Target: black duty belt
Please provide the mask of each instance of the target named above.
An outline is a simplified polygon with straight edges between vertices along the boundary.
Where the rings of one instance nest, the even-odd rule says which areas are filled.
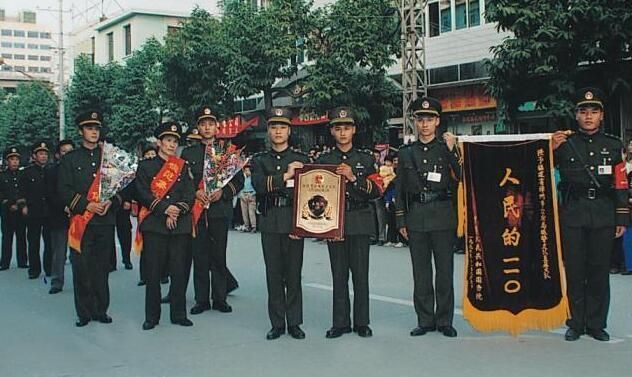
[[[605,197],[611,197],[613,190],[611,189],[586,188],[569,186],[569,187],[560,189],[561,194],[563,199],[568,200],[573,200],[584,199],[593,200]]]
[[[268,197],[266,201],[267,201],[267,206],[270,207],[288,207],[292,205],[292,201],[290,198],[284,197]]]
[[[345,208],[347,211],[363,209],[369,208],[369,203],[367,202],[354,201],[347,199],[345,202]]]
[[[413,194],[408,193],[408,198],[409,202],[415,202],[423,204],[430,203],[430,202],[448,200],[449,198],[447,192],[424,192]]]

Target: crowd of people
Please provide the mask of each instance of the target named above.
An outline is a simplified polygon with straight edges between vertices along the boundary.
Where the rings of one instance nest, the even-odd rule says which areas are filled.
[[[287,331],[295,339],[304,339],[301,280],[304,240],[293,233],[292,212],[295,172],[308,163],[333,165],[346,182],[344,238],[327,239],[333,285],[332,327],[325,334],[331,339],[353,332],[362,337],[371,337],[369,310],[369,246],[409,246],[414,280],[413,300],[418,322],[409,335],[417,337],[436,330],[448,337],[458,336],[454,324],[453,252],[460,249],[456,234],[455,190],[462,163],[454,134],[440,133],[441,103],[432,97],[422,97],[412,105],[419,141],[396,150],[362,150],[352,144],[357,127],[352,109],[343,106],[330,111],[330,131],[336,146],[312,147],[307,154],[290,147],[292,109],[273,107],[266,116],[270,149],[253,155],[249,163],[223,186],[209,189],[203,180],[206,149],[217,142],[218,121],[210,106],[203,106],[196,114],[196,125],[185,134],[178,122],[166,122],[155,128],[156,145],[146,145],[134,182],[111,198],[99,198],[102,117],[99,111],[89,110],[75,120],[82,140],[78,147],[70,140],[61,140],[54,149],[44,140],[31,146],[31,165],[21,170],[19,147],[10,145],[3,154],[7,169],[0,174],[0,199],[2,211],[2,253],[0,271],[10,268],[15,236],[17,268],[28,268],[28,278],[37,279],[42,272],[51,277],[50,295],[64,289],[64,267],[69,247],[78,328],[93,322],[110,323],[108,274],[116,268],[115,233],[119,240],[125,269],[133,269],[130,257],[132,245],[141,252],[139,284],[146,288],[144,330],[151,330],[161,322],[161,303],[170,303],[170,322],[183,326],[193,326],[187,314],[197,315],[209,310],[231,313],[227,295],[239,285],[226,264],[228,230],[237,207],[242,219],[239,231],[260,233],[265,265],[271,328],[265,338],[277,339]],[[594,245],[607,247],[624,234],[629,221],[628,192],[612,182],[612,171],[621,160],[615,155],[621,141],[600,131],[604,113],[603,97],[596,88],[581,90],[575,113],[579,127],[577,133],[556,132],[553,137],[561,197],[561,222],[571,315],[565,339],[573,342],[585,333],[600,341],[610,339],[605,329],[609,296],[607,263]],[[613,258],[617,272],[630,273],[632,234],[625,235]],[[186,311],[186,289],[193,272],[194,305]],[[585,157],[587,167],[599,166],[599,177],[572,164]],[[599,147],[607,157],[597,162],[589,144]],[[160,283],[170,281],[169,293],[161,298]],[[587,221],[576,213],[599,215],[599,220]],[[138,216],[137,232],[133,236],[130,216]],[[587,156],[578,155],[574,145],[581,143]],[[632,153],[628,153],[627,172],[632,173]],[[349,292],[349,277],[353,283],[353,304]]]

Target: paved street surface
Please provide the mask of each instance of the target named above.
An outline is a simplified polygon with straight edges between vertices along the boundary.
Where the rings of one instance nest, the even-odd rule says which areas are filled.
[[[584,337],[573,343],[563,341],[563,329],[551,333],[534,332],[515,338],[502,334],[480,334],[473,330],[461,316],[463,256],[456,256],[457,313],[454,321],[460,337],[453,339],[446,338],[435,332],[415,339],[407,335],[416,322],[411,300],[412,280],[408,249],[372,247],[370,280],[372,338],[364,339],[352,333],[330,341],[324,336],[331,323],[331,287],[328,255],[324,244],[306,241],[303,276],[305,340],[295,340],[286,335],[275,341],[264,340],[270,325],[267,317],[265,275],[259,235],[231,232],[229,236],[229,265],[239,280],[240,288],[228,299],[235,312],[228,314],[211,311],[190,318],[195,325],[189,328],[171,325],[168,315],[168,306],[164,305],[161,323],[152,331],[142,331],[141,326],[144,319],[144,288],[138,287],[138,259],[134,259],[134,271],[120,269],[110,275],[111,304],[109,313],[115,321],[109,325],[92,322],[84,328],[76,328],[70,268],[67,264],[66,289],[58,295],[48,295],[49,286],[42,280],[27,280],[26,270],[11,269],[0,273],[0,377],[135,376],[319,376],[460,376],[574,376],[626,376],[632,369],[632,276],[612,276],[612,299],[609,330],[613,339],[606,344]],[[192,307],[193,287],[189,283],[187,308]]]

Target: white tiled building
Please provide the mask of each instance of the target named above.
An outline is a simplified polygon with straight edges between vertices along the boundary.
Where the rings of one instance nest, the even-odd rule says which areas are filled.
[[[56,52],[50,27],[37,23],[36,12],[22,11],[17,17],[10,17],[5,14],[4,10],[0,9],[0,55],[5,63],[0,68],[0,87],[14,87],[20,82],[34,80],[43,80],[54,82],[56,78],[55,73]]]

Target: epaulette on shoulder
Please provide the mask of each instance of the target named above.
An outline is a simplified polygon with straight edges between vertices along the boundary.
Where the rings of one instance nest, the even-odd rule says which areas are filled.
[[[612,134],[604,133],[603,134],[604,136],[610,139],[613,139],[619,142],[622,142],[620,138],[617,136]]]
[[[251,159],[254,159],[265,155],[269,152],[267,151],[262,151],[254,153],[251,157]]]
[[[293,152],[304,156],[308,156],[309,155],[300,149],[298,148],[293,148],[292,150]]]
[[[373,155],[373,151],[369,149],[357,149],[361,152],[367,154],[371,156]]]

